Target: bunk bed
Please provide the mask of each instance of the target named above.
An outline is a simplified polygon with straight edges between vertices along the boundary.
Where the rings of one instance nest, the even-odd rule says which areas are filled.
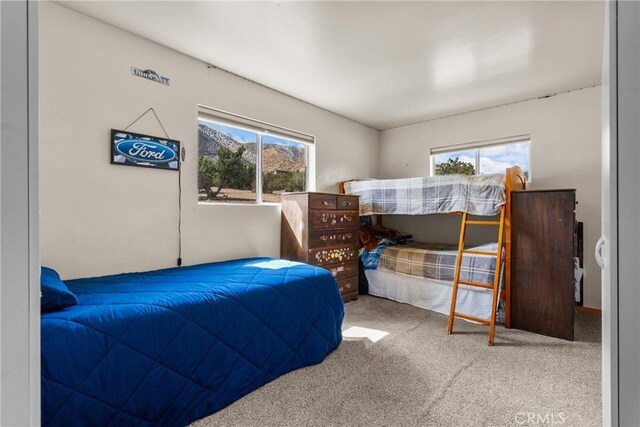
[[[380,180],[354,180],[340,183],[339,192],[360,196],[360,216],[374,215],[380,225],[384,215],[415,215],[452,214],[461,216],[460,234],[457,245],[415,243],[401,246],[389,246],[379,255],[378,268],[364,271],[369,282],[369,293],[450,315],[447,332],[452,334],[455,317],[489,325],[489,345],[493,344],[498,295],[502,300],[505,308],[504,321],[506,328],[510,327],[511,251],[511,192],[526,189],[526,179],[521,167],[515,166],[506,169],[505,174],[466,176],[459,175]],[[465,236],[468,226],[497,226],[498,240],[492,244],[472,247],[465,246]],[[494,218],[477,220],[477,216]]]

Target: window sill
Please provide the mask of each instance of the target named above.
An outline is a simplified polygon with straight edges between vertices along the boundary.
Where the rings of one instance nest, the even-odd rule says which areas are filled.
[[[249,203],[235,202],[227,202],[205,201],[198,201],[198,205],[207,206],[234,206],[232,207],[244,206],[248,207],[275,206],[280,207],[281,205],[280,203],[272,202],[265,202],[259,203],[253,202]]]

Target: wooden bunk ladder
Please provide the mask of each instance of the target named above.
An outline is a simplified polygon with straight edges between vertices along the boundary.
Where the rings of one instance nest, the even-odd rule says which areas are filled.
[[[462,218],[458,249],[453,286],[452,297],[448,322],[447,334],[452,334],[454,321],[456,317],[489,325],[489,345],[492,346],[494,339],[497,304],[500,290],[500,275],[502,258],[503,234],[505,222],[505,205],[500,210],[500,221],[468,220],[467,212],[462,214]],[[458,288],[460,284],[473,287],[477,287],[492,290],[492,306],[490,319],[484,319],[462,313],[456,312]],[[496,257],[494,280],[492,284],[473,282],[460,279],[462,262],[464,254],[475,255],[486,255]],[[498,238],[497,251],[493,252],[472,250],[465,249],[465,238],[468,225],[489,226],[498,226]]]

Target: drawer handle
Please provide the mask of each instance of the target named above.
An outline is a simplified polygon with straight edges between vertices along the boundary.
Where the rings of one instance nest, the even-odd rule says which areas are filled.
[[[350,289],[351,287],[351,283],[348,283],[345,285],[347,289]]]
[[[323,201],[322,204],[326,206],[330,204],[326,201]]]

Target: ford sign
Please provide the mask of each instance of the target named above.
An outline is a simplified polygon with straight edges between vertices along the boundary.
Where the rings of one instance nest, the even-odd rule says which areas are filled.
[[[133,161],[138,161],[154,163],[165,163],[176,159],[177,155],[172,149],[167,146],[144,140],[132,139],[118,142],[115,146],[116,151],[120,154]]]
[[[112,163],[117,164],[152,167],[166,169],[179,170],[179,161],[178,157],[179,149],[179,141],[176,141],[122,131],[112,130]]]

